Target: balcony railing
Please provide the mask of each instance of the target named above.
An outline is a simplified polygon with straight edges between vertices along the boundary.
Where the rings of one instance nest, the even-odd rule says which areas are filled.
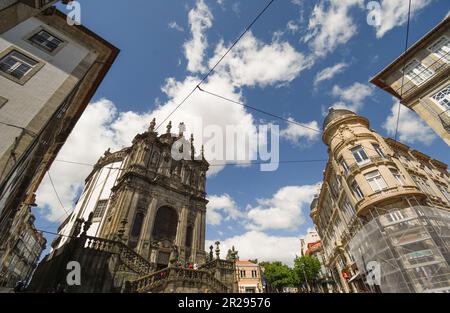
[[[84,247],[88,249],[119,255],[121,262],[135,272],[141,275],[146,275],[150,273],[153,269],[152,265],[148,261],[133,250],[124,244],[120,242],[101,238],[86,236],[86,239]],[[80,237],[81,240],[84,237]]]
[[[213,274],[204,270],[198,270],[179,268],[167,268],[143,277],[131,282],[130,285],[130,292],[148,292],[162,285],[171,281],[178,281],[198,283],[202,283],[214,290],[221,293],[227,293],[231,291],[227,286],[215,278]]]
[[[349,166],[349,173],[352,173],[360,169],[372,164],[377,164],[381,162],[390,161],[392,160],[390,156],[383,156],[385,157],[379,156],[370,156],[369,159],[364,162],[357,163],[357,162],[354,163]]]

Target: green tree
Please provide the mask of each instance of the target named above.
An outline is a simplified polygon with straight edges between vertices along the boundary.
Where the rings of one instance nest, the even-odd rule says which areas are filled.
[[[293,275],[292,270],[286,265],[278,261],[273,262],[261,262],[260,264],[264,269],[264,276],[268,285],[274,288],[280,293],[284,287],[291,286],[293,285]]]
[[[320,272],[321,266],[320,261],[316,257],[308,255],[303,255],[305,256],[298,257],[294,260],[293,279],[294,285],[298,286],[300,287],[306,283],[306,286],[312,286],[318,278]]]

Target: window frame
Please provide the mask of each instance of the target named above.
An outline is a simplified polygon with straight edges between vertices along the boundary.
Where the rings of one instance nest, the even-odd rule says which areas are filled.
[[[403,176],[398,169],[393,168],[389,168],[390,171],[395,180],[401,185],[399,186],[404,186],[405,184],[405,180]]]
[[[37,63],[29,70],[26,73],[22,78],[18,78],[4,71],[0,70],[0,75],[12,81],[21,85],[25,85],[35,74],[41,70],[45,63],[33,56],[19,48],[15,46],[10,46],[10,47],[1,52],[0,53],[0,61],[4,60],[7,57],[14,52],[27,58]]]
[[[436,92],[430,97],[434,103],[436,103],[443,111],[450,110],[450,88],[450,84],[445,86]],[[447,94],[439,100],[435,98],[441,93],[445,93],[443,92],[448,89],[449,93]],[[446,100],[447,102],[448,103],[443,103],[442,100]]]
[[[62,38],[62,36],[57,35],[52,31],[42,26],[38,28],[27,34],[23,39],[24,40],[34,47],[35,47],[44,52],[47,54],[54,56],[60,52],[68,43],[68,41]],[[56,39],[60,41],[60,44],[53,50],[49,50],[43,45],[35,41],[33,41],[33,38],[41,32],[45,32]]]
[[[434,71],[428,68],[420,61],[414,58],[415,59],[410,60],[401,71],[411,82],[417,86],[421,85],[430,79],[435,73]],[[428,71],[430,72],[430,76],[424,78],[418,74],[416,74],[412,71],[410,71],[414,74],[416,75],[413,76],[407,73],[411,72],[406,70],[413,62],[416,62],[416,66],[413,69],[413,70],[420,66],[424,67],[425,68],[420,71],[420,74],[425,72]],[[423,80],[419,82],[418,83],[415,79],[418,77]]]
[[[97,202],[93,211],[93,221],[97,221],[101,220],[106,212],[106,210],[108,206],[109,199],[99,199]],[[105,203],[105,205],[100,212],[102,213],[100,214],[96,213],[98,210],[100,202],[101,203]]]
[[[364,176],[367,182],[370,186],[372,188],[373,192],[379,192],[383,190],[388,188],[388,186],[384,178],[379,170],[374,170],[365,174],[364,175]],[[377,173],[372,176],[373,177],[368,177],[369,174],[374,174],[372,173]],[[383,185],[382,187],[380,183],[381,181],[384,185],[384,188]],[[374,188],[374,185],[376,185],[377,189]]]
[[[350,150],[355,160],[358,165],[366,164],[366,163],[370,162],[370,159],[363,146],[361,145],[357,145],[350,149]],[[358,156],[361,160],[362,161],[358,161],[356,155]],[[364,160],[363,155],[364,154],[366,158]],[[362,150],[362,154],[361,152]],[[356,154],[355,156],[355,152]]]
[[[380,145],[381,144],[375,143],[371,143],[374,149],[381,158],[386,159],[387,159],[387,156],[384,152]]]
[[[346,161],[341,157],[339,161],[340,167],[341,165],[343,169],[345,174],[348,175],[350,167],[349,169],[349,167]]]
[[[450,63],[450,50],[446,56],[442,55],[442,56],[437,53],[440,49],[448,44],[450,45],[450,39],[446,36],[444,35],[440,36],[440,37],[427,47],[428,50],[439,58],[439,60],[441,60],[446,63]],[[437,43],[443,39],[447,41],[447,44],[442,45],[438,50],[434,50],[433,47],[435,47]]]
[[[353,194],[357,196],[356,198],[359,200],[363,199],[364,198],[364,194],[361,189],[359,185],[355,179],[350,185],[351,188],[353,192]]]

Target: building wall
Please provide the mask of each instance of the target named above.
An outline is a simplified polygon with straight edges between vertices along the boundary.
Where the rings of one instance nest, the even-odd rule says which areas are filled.
[[[311,206],[311,215],[322,241],[327,267],[339,275],[339,280],[343,292],[358,291],[354,284],[349,285],[343,273],[348,273],[348,278],[358,274],[353,257],[349,252],[348,242],[363,224],[378,215],[381,211],[385,212],[421,204],[449,210],[450,206],[447,192],[448,192],[450,180],[446,165],[400,143],[390,139],[385,139],[369,128],[369,122],[365,118],[358,116],[349,110],[335,110],[330,112],[326,120],[323,139],[329,147],[329,161],[326,167],[323,184],[318,198],[314,200]],[[377,170],[381,177],[378,181],[382,187],[378,190],[374,190],[366,177]],[[358,146],[363,147],[367,160],[358,163],[351,150]],[[352,188],[353,182],[358,185],[361,196]],[[397,171],[401,180],[397,180],[391,170]],[[378,144],[381,150],[381,156],[373,144]],[[346,166],[341,162],[345,160]],[[439,190],[438,185],[443,189]]]
[[[400,99],[401,103],[415,111],[449,146],[450,144],[450,106],[441,104],[432,97],[445,88],[450,86],[450,17],[446,17],[443,21],[411,47],[407,52],[405,57],[400,57],[396,60],[373,79],[372,82],[393,95]],[[412,79],[415,75],[406,75],[403,79],[403,67],[408,65],[413,60],[419,61],[425,69],[416,72],[431,71],[430,76],[420,83]],[[448,41],[446,47],[448,54],[443,56],[432,51],[431,48],[436,42],[445,37]]]
[[[72,77],[71,83],[73,88],[80,77],[76,77],[74,71],[78,65],[83,62],[88,66],[95,60],[96,54],[90,51],[68,35],[46,24],[37,18],[33,17],[21,23],[12,29],[0,35],[0,53],[14,49],[25,53],[38,62],[42,62],[44,66],[24,85],[19,84],[3,76],[0,76],[0,93],[2,97],[8,100],[0,109],[3,122],[25,128],[37,134],[56,109],[50,102],[55,93],[60,92],[60,102],[71,88],[61,88],[66,80]],[[65,41],[63,48],[56,55],[52,55],[36,47],[28,41],[31,36],[42,28],[46,29],[52,34]],[[0,155],[3,156],[14,143],[14,139],[20,135],[21,129],[0,125]],[[39,114],[41,115],[38,121],[30,125],[33,120]],[[46,107],[46,112],[42,111]],[[89,58],[85,59],[89,54]]]
[[[64,225],[59,231],[61,237],[57,245],[52,248],[57,249],[66,243],[77,219],[84,219],[86,222],[89,218],[89,215],[94,212],[95,209],[99,200],[108,200],[108,204],[104,212],[104,216],[107,214],[109,207],[109,201],[112,191],[110,190],[114,187],[121,172],[123,161],[117,162],[105,163],[102,167],[94,171],[94,172],[87,181],[84,189],[78,201],[72,214],[68,217],[68,221]],[[89,236],[100,237],[100,229],[105,220],[102,218],[96,218],[92,220],[92,224],[87,233]]]
[[[241,261],[237,260],[236,263],[236,273],[238,284],[238,293],[247,293],[251,292],[258,293],[262,293],[264,292],[263,288],[261,270],[260,265],[252,263],[248,261]],[[252,277],[252,271],[256,271],[256,277],[254,273]]]

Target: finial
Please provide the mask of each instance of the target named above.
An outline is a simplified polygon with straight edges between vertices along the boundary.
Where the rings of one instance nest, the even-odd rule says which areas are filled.
[[[216,258],[219,259],[220,259],[220,249],[219,244],[220,246],[220,241],[216,241],[215,243],[216,247],[216,251],[215,249],[216,254]]]
[[[190,140],[191,146],[191,159],[194,160],[195,156],[194,140],[194,137],[192,133],[191,134]]]
[[[181,122],[179,125],[179,137],[182,137],[184,132],[186,129],[184,122]]]
[[[170,134],[171,132],[172,124],[170,120],[167,126],[167,133]]]
[[[156,124],[156,120],[157,119],[153,118],[150,124],[149,130],[150,132],[154,132]]]

